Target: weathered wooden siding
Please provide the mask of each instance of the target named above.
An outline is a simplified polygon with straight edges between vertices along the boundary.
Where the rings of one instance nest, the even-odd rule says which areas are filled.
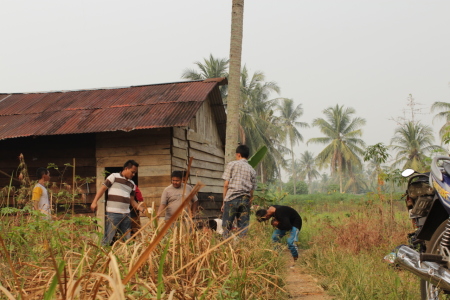
[[[170,184],[171,162],[171,128],[163,129],[137,130],[129,132],[119,132],[101,133],[97,134],[96,163],[97,173],[101,174],[107,167],[122,167],[127,160],[132,159],[139,163],[138,176],[138,184],[147,205],[151,206],[153,201],[157,205],[159,205],[161,195],[164,188]],[[96,183],[101,184],[102,180]]]
[[[189,125],[190,129],[198,134],[205,140],[210,144],[222,149],[223,144],[220,138],[217,128],[216,119],[215,121],[214,115],[211,109],[210,101],[208,98],[203,104],[198,111],[196,115],[191,121]]]
[[[205,101],[203,105],[191,122],[190,127],[174,127],[172,141],[172,170],[186,170],[189,157],[194,157],[191,168],[189,182],[193,185],[200,181],[206,185],[199,194],[200,204],[205,211],[205,215],[212,216],[217,215],[221,205],[223,189],[223,181],[221,178],[224,168],[224,152],[217,128],[215,120],[211,110],[209,101]]]

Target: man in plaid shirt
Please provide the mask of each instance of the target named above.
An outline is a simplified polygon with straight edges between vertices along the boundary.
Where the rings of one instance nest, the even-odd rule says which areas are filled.
[[[239,231],[243,229],[245,230],[239,235],[244,236],[248,229],[250,214],[250,208],[253,198],[253,192],[256,188],[256,171],[248,164],[249,150],[248,146],[244,145],[239,145],[236,150],[236,160],[228,163],[222,177],[225,180],[224,185],[223,197],[224,201],[221,209],[223,213],[223,235],[226,239],[229,235],[229,230],[231,229],[234,219],[237,219],[237,228]]]

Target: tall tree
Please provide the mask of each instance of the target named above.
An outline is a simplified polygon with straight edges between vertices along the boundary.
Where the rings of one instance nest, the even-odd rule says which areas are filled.
[[[230,51],[230,60],[229,79],[227,103],[227,125],[226,134],[225,157],[225,165],[234,159],[236,146],[238,141],[239,115],[240,79],[243,31],[244,4],[244,0],[232,0],[232,13],[231,28]]]
[[[317,160],[321,167],[329,164],[332,176],[338,174],[340,192],[344,193],[343,184],[343,176],[345,172],[351,172],[352,167],[361,167],[361,162],[359,155],[363,154],[364,141],[360,138],[362,134],[361,126],[365,125],[365,119],[357,117],[351,118],[355,113],[354,109],[350,107],[346,108],[343,106],[336,105],[335,107],[330,107],[324,110],[325,118],[318,118],[314,119],[312,125],[318,127],[325,137],[311,138],[308,143],[324,144],[328,145],[317,155]]]
[[[269,99],[272,92],[276,92],[279,93],[280,89],[276,83],[272,82],[265,82],[265,75],[261,72],[256,72],[251,76],[249,76],[246,66],[244,66],[241,73],[240,94],[241,101],[239,106],[240,114],[240,130],[239,139],[241,143],[252,145],[254,147],[259,147],[266,139],[266,132],[269,127],[273,126],[276,121],[273,112],[275,105],[275,100]]]
[[[197,61],[193,63],[198,67],[199,70],[186,68],[182,73],[181,77],[185,79],[196,80],[203,80],[209,78],[228,77],[228,66],[229,60],[224,58],[215,58],[211,53],[209,58],[204,58],[203,62]],[[221,92],[222,98],[225,100],[227,93],[227,84],[219,87]]]
[[[279,93],[280,89],[278,85],[274,82],[266,82],[264,72],[258,71],[250,75],[245,64],[241,71],[239,111],[238,142],[249,146],[251,153],[255,153],[262,145],[268,146],[268,153],[257,169],[258,174],[261,178],[261,182],[271,181],[280,175],[280,167],[285,164],[284,157],[286,151],[288,151],[282,144],[284,133],[279,123],[279,117],[275,116],[276,103],[277,99],[271,99],[270,94],[274,92]],[[216,59],[211,55],[208,59],[204,58],[204,63],[196,62],[198,70],[192,69],[186,69],[182,77],[195,80],[199,78],[203,79],[217,77],[217,73],[218,67],[223,68],[222,73],[226,74],[226,67],[225,60]]]
[[[304,178],[307,178],[308,182],[308,185],[311,186],[312,182],[312,180],[320,177],[320,173],[318,171],[316,167],[315,158],[312,152],[308,151],[304,151],[300,156],[299,163],[298,161],[298,166],[300,170],[300,176]]]
[[[425,161],[427,152],[442,150],[441,146],[433,145],[434,140],[432,127],[424,125],[419,122],[408,121],[396,128],[394,136],[391,140],[391,148],[397,151],[394,166],[403,164],[403,168],[411,168],[419,172],[427,170],[426,169]]]
[[[281,91],[275,82],[266,82],[264,72],[256,72],[250,76],[245,65],[241,72],[241,94],[239,130],[239,141],[244,144],[248,145],[252,153],[253,153],[263,145],[267,145],[268,153],[260,165],[258,172],[263,182],[267,180],[271,180],[279,174],[279,166],[282,162],[285,150],[280,144],[283,137],[283,132],[279,124],[279,118],[275,116],[274,111],[276,104],[276,100],[270,98],[270,93]]]
[[[303,111],[301,103],[294,107],[294,100],[286,98],[282,98],[280,103],[277,106],[278,111],[280,114],[280,124],[284,131],[286,135],[286,142],[289,142],[292,161],[293,163],[295,160],[293,147],[300,141],[303,141],[303,137],[297,128],[299,127],[303,128],[310,127],[307,123],[297,120],[303,115]],[[296,172],[292,169],[293,176],[294,190],[294,196],[296,193]],[[294,164],[292,164],[292,168],[294,168]]]
[[[228,77],[228,66],[229,60],[224,58],[215,58],[211,53],[209,58],[204,58],[203,62],[197,61],[193,63],[198,67],[199,70],[186,68],[182,73],[182,78],[186,79],[195,80],[201,80],[211,78],[224,77]]]
[[[374,165],[377,179],[377,188],[378,194],[381,200],[383,197],[381,191],[384,182],[382,174],[381,164],[385,163],[389,157],[388,148],[382,143],[378,143],[367,147],[364,153],[364,161],[370,161]]]
[[[444,119],[445,123],[441,128],[439,132],[440,135],[443,141],[444,142],[449,140],[450,130],[450,103],[444,102],[434,102],[431,107],[431,112],[439,111],[440,109],[440,112],[435,115],[432,121],[437,120]]]

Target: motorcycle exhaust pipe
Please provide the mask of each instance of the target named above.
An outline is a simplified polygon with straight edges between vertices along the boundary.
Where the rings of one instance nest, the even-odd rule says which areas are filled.
[[[439,288],[450,291],[450,270],[442,267],[442,266],[435,262],[425,261],[420,261],[420,254],[416,251],[407,246],[402,246],[398,248],[397,255],[395,262],[400,265],[400,267],[411,272],[416,275],[422,279],[427,281]]]

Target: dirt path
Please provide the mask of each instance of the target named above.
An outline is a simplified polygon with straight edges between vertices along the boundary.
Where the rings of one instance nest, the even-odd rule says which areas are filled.
[[[289,267],[293,264],[288,264],[287,269],[286,285],[285,288],[289,293],[291,299],[311,300],[328,299],[334,299],[327,295],[321,287],[317,284],[318,280],[312,276],[307,273],[305,269],[301,267],[297,262],[294,268]],[[288,253],[289,256],[290,262],[292,259]]]

